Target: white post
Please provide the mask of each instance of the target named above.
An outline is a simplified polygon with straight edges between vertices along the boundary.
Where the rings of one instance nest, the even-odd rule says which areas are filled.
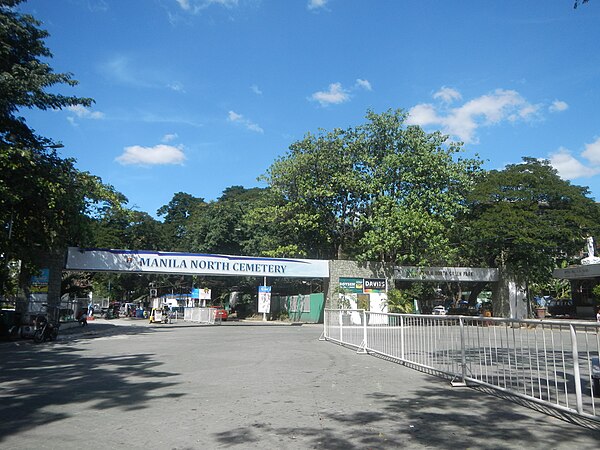
[[[574,325],[570,323],[570,332],[572,343],[573,361],[574,371],[573,373],[575,386],[576,400],[577,412],[582,415],[583,412],[583,408],[582,391],[580,369],[579,364],[579,358],[577,342],[577,336]]]
[[[263,282],[263,286],[267,287],[267,278],[265,275]],[[266,312],[263,311],[263,316],[262,321],[267,321]]]

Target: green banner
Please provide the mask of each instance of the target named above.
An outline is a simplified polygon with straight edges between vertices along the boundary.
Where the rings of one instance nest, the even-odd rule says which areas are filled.
[[[347,293],[363,293],[363,278],[339,278],[339,286],[341,291]]]

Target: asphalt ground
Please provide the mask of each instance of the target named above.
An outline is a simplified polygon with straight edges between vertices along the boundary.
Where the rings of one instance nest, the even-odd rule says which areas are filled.
[[[560,418],[472,388],[451,387],[449,381],[372,356],[358,354],[347,348],[318,340],[323,326],[241,322],[211,326],[186,324],[150,325],[145,321],[122,319],[90,322],[89,327],[63,330],[57,342],[38,344],[28,341],[0,342],[0,449],[104,449],[108,448],[147,449],[186,449],[245,448],[282,449],[492,448],[593,449],[600,448],[600,425],[570,417]]]

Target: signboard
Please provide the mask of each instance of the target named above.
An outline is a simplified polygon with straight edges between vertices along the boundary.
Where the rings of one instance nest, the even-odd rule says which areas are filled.
[[[341,291],[347,293],[363,293],[363,282],[364,282],[363,278],[339,278],[339,286]]]
[[[352,278],[339,278],[339,283],[340,291],[344,293],[355,293],[359,294],[366,293],[366,294],[373,293],[380,293],[387,292],[387,283],[385,279],[374,279]]]
[[[202,300],[210,300],[211,298],[211,289],[205,288],[201,289],[199,289],[199,296],[198,298]]]
[[[566,268],[554,269],[553,274],[553,278],[568,279],[573,279],[594,278],[600,276],[600,264],[595,264],[591,265],[586,265],[570,267]]]
[[[363,289],[364,293],[383,293],[387,292],[387,284],[386,279],[364,279]]]
[[[65,270],[143,273],[161,273],[226,276],[239,276],[325,278],[329,278],[329,262],[325,260],[297,259],[235,256],[208,254],[198,254],[133,250],[93,249],[85,249],[74,247],[69,247],[65,266]]]
[[[499,270],[496,268],[479,268],[457,267],[428,267],[406,266],[399,266],[394,268],[394,278],[399,280],[430,281],[449,281],[494,282],[499,280]]]
[[[49,269],[45,268],[40,270],[38,274],[30,278],[30,292],[37,294],[43,293],[48,294],[49,276]]]
[[[259,286],[258,297],[258,313],[270,313],[271,297],[271,286]]]

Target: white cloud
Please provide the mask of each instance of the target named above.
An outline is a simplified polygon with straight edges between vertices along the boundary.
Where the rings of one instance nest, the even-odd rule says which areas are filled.
[[[419,104],[409,110],[408,124],[424,126],[438,126],[445,132],[467,143],[477,143],[476,130],[483,126],[490,126],[498,124],[504,121],[514,122],[519,120],[528,121],[538,116],[539,106],[527,102],[517,91],[498,89],[489,94],[478,97],[454,108],[447,108],[447,100],[455,100],[461,98],[460,93],[454,89],[443,88],[433,96],[442,100],[442,104],[435,106],[431,104]]]
[[[455,100],[462,100],[462,95],[456,89],[450,88],[444,86],[437,92],[433,94],[433,99],[440,99],[444,102],[449,103],[453,102]]]
[[[116,158],[116,161],[123,165],[156,165],[183,164],[186,158],[181,146],[178,147],[160,144],[153,147],[133,146],[125,147],[123,154]]]
[[[582,156],[588,160],[593,164],[600,164],[600,138],[590,144],[585,144],[585,149],[582,153]]]
[[[328,0],[309,0],[307,6],[308,10],[316,10],[318,9],[325,8],[326,4],[327,4]]]
[[[177,139],[178,138],[178,134],[176,133],[173,133],[169,134],[165,134],[161,140],[164,143],[172,142],[172,141]]]
[[[146,83],[140,81],[140,75],[133,72],[129,58],[128,58],[119,54],[103,65],[103,69],[108,76],[120,83],[134,85],[141,85],[145,87]]]
[[[179,92],[185,93],[185,90],[182,84],[178,82],[168,83],[167,86],[168,88],[174,91]]]
[[[264,133],[264,131],[259,125],[244,117],[244,116],[233,111],[229,111],[227,120],[234,123],[238,123],[244,126],[248,130],[260,133]]]
[[[358,79],[356,81],[356,87],[362,88],[368,91],[372,91],[372,87],[370,82],[368,80]]]
[[[600,168],[597,164],[594,168],[584,164],[574,157],[568,149],[561,147],[558,151],[550,155],[549,159],[551,164],[558,172],[561,178],[569,180],[584,177],[590,177],[600,173]],[[597,153],[596,156],[600,156]]]
[[[213,5],[219,5],[228,8],[232,8],[238,6],[238,0],[176,0],[180,7],[185,11],[190,12],[195,14]]]
[[[341,83],[333,83],[329,85],[329,91],[319,91],[312,94],[311,99],[319,102],[323,106],[327,106],[331,104],[340,104],[349,101],[350,97],[348,92],[342,87]]]
[[[263,94],[262,89],[261,91],[257,85],[252,85],[250,88],[252,91],[253,92],[258,95],[262,95]]]
[[[551,112],[561,112],[567,110],[569,106],[566,102],[558,100],[554,100],[554,102],[550,105],[549,110]]]
[[[97,111],[92,111],[84,106],[80,105],[67,106],[67,110],[75,114],[77,117],[87,119],[95,119],[93,120],[103,119],[105,116],[103,112]]]
[[[407,122],[410,125],[414,125],[427,126],[441,123],[442,119],[438,117],[434,106],[430,104],[421,104],[411,108]]]
[[[129,56],[123,55],[115,55],[101,64],[99,70],[112,82],[137,88],[158,89],[163,89],[167,88],[179,92],[185,92],[183,84],[177,81],[173,81],[173,77],[170,68],[166,66],[153,66],[146,61],[141,62]]]

